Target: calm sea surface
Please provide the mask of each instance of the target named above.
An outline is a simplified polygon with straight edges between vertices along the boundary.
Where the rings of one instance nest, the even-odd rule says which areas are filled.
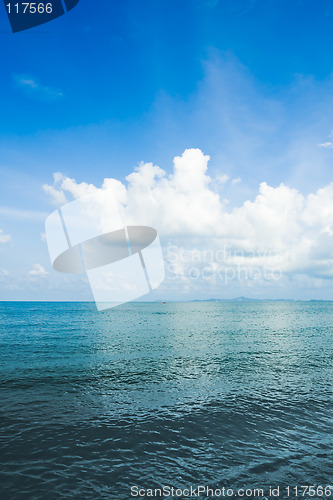
[[[263,487],[266,497],[270,485],[280,485],[280,498],[287,498],[285,486],[308,485],[333,485],[333,342],[333,302],[259,302],[255,303],[135,303],[98,313],[94,304],[74,303],[0,303],[0,370],[1,374],[0,447],[0,500],[33,499],[130,500],[132,486],[148,489],[167,487],[181,488],[202,485],[215,489],[226,487],[235,489],[234,498],[238,498],[237,488]],[[187,498],[178,491],[178,498]]]

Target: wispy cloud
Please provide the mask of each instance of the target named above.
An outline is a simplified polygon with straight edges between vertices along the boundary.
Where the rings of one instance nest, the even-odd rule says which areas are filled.
[[[11,237],[9,234],[5,234],[3,230],[1,228],[0,231],[0,244],[6,243],[10,241]]]
[[[52,100],[62,98],[64,94],[58,89],[40,83],[37,79],[30,76],[22,75],[15,75],[14,80],[15,84],[29,94],[33,96],[38,97],[44,99]]]
[[[227,183],[230,178],[229,177],[227,174],[218,174],[216,177],[216,182],[220,185],[222,186]]]
[[[333,131],[331,131],[328,137],[330,137],[328,138],[332,140],[322,143],[318,144],[319,147],[328,148],[333,148],[333,141],[332,143],[333,137]]]
[[[0,215],[2,215],[8,217],[16,218],[21,219],[45,220],[48,214],[47,212],[31,210],[15,209],[10,207],[0,206]]]

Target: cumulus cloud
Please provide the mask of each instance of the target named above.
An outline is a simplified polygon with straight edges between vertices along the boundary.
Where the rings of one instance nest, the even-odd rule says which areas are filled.
[[[58,205],[63,204],[67,202],[67,199],[63,189],[58,189],[53,186],[45,184],[42,187],[45,193],[49,194],[53,204]],[[58,173],[54,173],[53,175],[54,179],[54,184],[56,185],[63,179],[62,175]]]
[[[12,237],[8,234],[5,234],[3,230],[1,228],[0,231],[0,244],[9,242],[11,238]]]
[[[127,224],[139,224],[153,226],[158,230],[165,248],[166,261],[172,264],[172,272],[176,272],[177,276],[184,278],[187,269],[195,263],[200,273],[204,267],[207,281],[216,281],[216,271],[222,269],[222,274],[240,268],[247,270],[266,270],[267,274],[260,274],[263,284],[275,270],[290,275],[304,274],[319,279],[333,278],[333,182],[307,196],[284,184],[274,187],[262,182],[254,199],[246,201],[240,205],[228,210],[228,204],[222,195],[213,190],[214,183],[208,174],[208,165],[210,158],[198,149],[186,149],[182,156],[175,157],[173,172],[169,175],[161,168],[151,163],[141,163],[126,179],[126,185],[113,178],[106,178],[100,188],[84,182],[80,183],[61,174],[56,174],[53,186],[42,186],[55,202],[76,198],[111,188],[120,206]]]
[[[34,264],[32,269],[28,272],[28,275],[31,277],[45,277],[49,274],[42,265],[37,263],[38,264]]]

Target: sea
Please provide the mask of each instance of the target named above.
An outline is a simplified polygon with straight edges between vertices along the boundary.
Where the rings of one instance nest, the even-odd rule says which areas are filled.
[[[0,500],[83,500],[149,498],[185,499],[190,498],[333,498],[333,342],[333,302],[264,301],[245,302],[130,303],[98,313],[94,303],[0,302]]]

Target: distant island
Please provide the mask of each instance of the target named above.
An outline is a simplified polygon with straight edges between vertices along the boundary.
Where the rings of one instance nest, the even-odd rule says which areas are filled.
[[[197,299],[189,301],[191,302],[274,302],[274,301],[278,302],[282,301],[289,302],[331,302],[331,300],[329,299],[310,299],[306,300],[298,299],[275,299],[265,298],[267,299],[250,298],[242,296],[238,297],[232,298],[229,299],[221,298]]]

